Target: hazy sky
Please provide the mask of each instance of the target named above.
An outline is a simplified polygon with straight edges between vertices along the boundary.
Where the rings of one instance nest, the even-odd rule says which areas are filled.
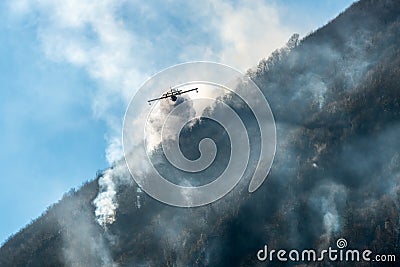
[[[51,204],[59,200],[71,187],[78,187],[84,182],[95,177],[96,171],[107,168],[112,161],[121,157],[120,138],[122,118],[128,101],[140,85],[150,76],[168,66],[192,60],[208,60],[228,64],[243,71],[257,64],[259,60],[285,44],[293,32],[302,37],[330,21],[354,1],[350,0],[334,0],[314,1],[310,0],[242,1],[157,1],[119,1],[115,0],[95,1],[72,0],[64,1],[42,0],[0,1],[0,4],[0,108],[0,166],[2,174],[0,181],[0,243],[39,215]]]

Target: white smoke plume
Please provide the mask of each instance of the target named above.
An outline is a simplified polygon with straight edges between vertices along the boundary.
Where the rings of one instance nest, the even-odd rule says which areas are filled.
[[[114,167],[106,170],[98,180],[99,188],[99,192],[97,197],[92,201],[96,208],[95,213],[98,223],[104,227],[115,222],[116,218],[116,211],[118,207],[118,204],[116,200],[116,195],[118,188],[118,184],[129,184],[131,181],[129,172],[124,163],[125,162],[119,161]]]
[[[99,232],[97,223],[92,220],[91,212],[91,208],[81,196],[77,194],[75,194],[59,204],[60,208],[55,210],[57,213],[57,222],[60,226],[60,232],[63,246],[60,249],[64,260],[65,266],[100,266],[108,267],[117,266],[113,260],[110,252],[106,238]]]
[[[322,181],[320,185],[315,189],[310,198],[311,205],[317,212],[321,214],[322,224],[325,232],[321,236],[321,247],[328,245],[331,241],[332,236],[338,232],[340,228],[341,224],[340,220],[342,215],[339,211],[343,210],[347,197],[347,188],[343,185],[333,182],[335,181],[328,180],[326,181]]]
[[[95,214],[99,224],[104,226],[108,224],[112,224],[115,220],[116,210],[118,205],[115,201],[116,191],[115,184],[112,177],[113,173],[111,169],[105,171],[102,177],[100,177],[98,182],[100,190],[96,198],[93,202],[96,207]]]

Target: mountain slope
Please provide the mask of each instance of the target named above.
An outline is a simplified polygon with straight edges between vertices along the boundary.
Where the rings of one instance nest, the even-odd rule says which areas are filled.
[[[262,60],[256,69],[248,72],[267,97],[276,118],[278,140],[277,153],[270,175],[261,188],[251,195],[246,192],[247,179],[222,200],[204,207],[192,209],[173,208],[160,203],[139,192],[134,184],[121,184],[117,191],[118,206],[115,223],[105,228],[97,224],[92,203],[98,192],[98,177],[75,192],[71,191],[57,204],[51,207],[41,216],[8,240],[0,249],[0,266],[141,266],[250,266],[260,264],[255,256],[256,252],[266,244],[273,248],[326,248],[344,236],[352,248],[370,249],[377,253],[396,254],[399,258],[400,144],[400,25],[400,2],[392,0],[366,0],[356,3],[330,23],[306,37],[298,44],[276,52],[268,59]],[[244,108],[237,108],[241,118],[251,117],[249,111]],[[207,121],[195,127],[205,127]],[[226,98],[233,102],[235,98]],[[137,204],[139,196],[140,208]]]

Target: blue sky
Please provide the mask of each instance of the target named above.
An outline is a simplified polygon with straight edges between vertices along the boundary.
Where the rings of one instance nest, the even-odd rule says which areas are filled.
[[[0,180],[0,243],[39,215],[51,204],[59,200],[68,190],[94,178],[97,170],[104,169],[121,156],[120,137],[122,119],[127,103],[138,87],[151,75],[170,65],[192,60],[211,60],[231,65],[243,71],[257,64],[259,60],[285,44],[292,33],[299,33],[303,36],[328,22],[352,3],[352,0],[335,0],[315,1],[307,0],[257,1],[167,1],[151,1],[144,3],[137,1],[79,1],[22,0],[0,2],[0,92],[0,168],[2,174]]]

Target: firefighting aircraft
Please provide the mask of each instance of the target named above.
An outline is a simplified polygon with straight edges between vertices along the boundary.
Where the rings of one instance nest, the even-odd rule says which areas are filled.
[[[177,100],[177,96],[188,92],[195,91],[198,93],[198,88],[194,88],[192,89],[187,90],[183,91],[183,90],[172,89],[169,91],[163,94],[161,97],[149,100],[147,101],[151,106],[151,102],[158,100],[169,98],[174,102]]]

